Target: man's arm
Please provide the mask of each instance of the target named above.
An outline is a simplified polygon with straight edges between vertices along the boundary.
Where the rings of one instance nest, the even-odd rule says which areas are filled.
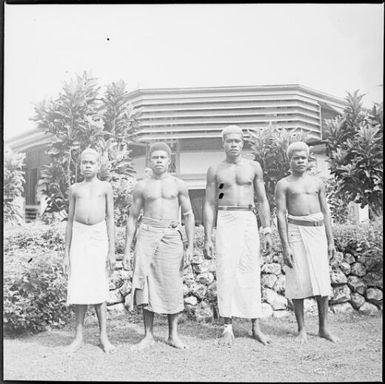
[[[179,180],[179,201],[185,221],[186,233],[188,242],[188,246],[192,249],[193,245],[194,232],[195,226],[195,220],[194,215],[192,209],[191,203],[186,185],[182,180]]]
[[[261,208],[260,213],[262,225],[264,227],[270,227],[270,209],[266,194],[265,187],[263,179],[263,172],[261,167],[259,163],[253,162],[255,167],[254,188],[257,201]]]
[[[291,268],[293,267],[293,255],[289,244],[288,237],[288,230],[286,216],[287,209],[286,194],[286,190],[283,179],[276,184],[275,194],[275,198],[277,206],[277,215],[278,229],[281,242],[283,250],[284,263]]]
[[[203,219],[204,223],[205,243],[205,251],[208,257],[212,259],[213,250],[213,246],[211,237],[214,223],[216,206],[216,172],[214,166],[211,166],[207,172],[206,193],[204,207],[204,215]]]
[[[74,216],[75,206],[75,197],[74,188],[72,185],[69,189],[69,204],[68,217],[66,226],[65,237],[65,252],[64,256],[63,265],[64,272],[68,274],[69,272],[70,266],[70,262],[69,258],[70,250],[72,239],[72,233]]]
[[[270,209],[266,194],[265,187],[263,179],[263,172],[261,167],[258,162],[253,162],[255,169],[254,185],[255,195],[260,208],[259,212],[261,220],[262,226],[265,229],[271,231],[270,226]],[[265,244],[268,251],[271,251],[272,247],[271,232],[264,232],[265,240]]]
[[[190,264],[193,252],[193,244],[195,225],[195,220],[186,184],[182,180],[178,180],[179,188],[178,186],[179,192],[179,202],[185,222],[185,226],[188,244],[187,243],[187,248],[185,252],[185,263],[187,267]]]
[[[143,204],[142,189],[141,182],[138,182],[135,187],[133,193],[133,199],[132,204],[129,210],[129,215],[127,220],[126,233],[126,238],[124,258],[123,261],[127,268],[130,258],[130,253],[138,217]]]
[[[334,240],[332,230],[331,218],[329,209],[327,203],[324,184],[323,184],[322,180],[319,180],[320,184],[319,195],[319,199],[321,210],[324,216],[324,218],[325,230],[328,243],[328,253],[329,259],[333,257],[335,252]]]
[[[114,217],[114,211],[113,192],[112,187],[110,183],[106,182],[106,220],[108,239],[109,241],[108,260],[107,260],[109,272],[112,273],[114,269],[115,265],[115,238],[114,234],[115,230]]]

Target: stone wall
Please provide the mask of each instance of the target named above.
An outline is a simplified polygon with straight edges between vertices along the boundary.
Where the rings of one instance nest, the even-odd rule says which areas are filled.
[[[330,262],[330,274],[333,292],[333,296],[330,300],[330,310],[335,313],[352,311],[356,310],[363,313],[372,313],[382,309],[383,293],[382,262],[380,266],[373,258],[360,257],[358,252],[355,256],[351,253],[336,252],[335,256]],[[185,312],[189,318],[199,321],[210,321],[218,316],[218,311],[216,299],[216,288],[215,259],[206,260],[200,247],[196,247],[191,265],[185,270],[183,287],[185,307]],[[270,255],[262,256],[261,275],[263,317],[279,317],[288,315],[292,308],[292,303],[285,298],[285,277],[281,252],[276,252]],[[110,296],[108,302],[108,309],[110,313],[124,313],[129,304],[131,288],[132,271],[123,270],[121,255],[118,255],[116,269],[110,280]],[[315,299],[305,299],[305,312],[317,311]]]

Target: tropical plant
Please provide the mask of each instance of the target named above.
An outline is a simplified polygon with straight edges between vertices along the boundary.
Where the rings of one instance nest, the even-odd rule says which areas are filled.
[[[346,97],[347,105],[343,115],[327,122],[329,134],[326,145],[331,174],[338,180],[337,193],[344,195],[349,200],[360,204],[362,208],[368,205],[371,218],[382,214],[383,182],[383,136],[382,113],[382,105],[374,108],[372,112],[362,109],[362,96],[356,91]]]
[[[128,213],[128,209],[131,204],[131,194],[134,183],[133,175],[135,171],[132,165],[129,146],[131,139],[137,128],[136,114],[132,110],[129,103],[129,98],[124,81],[119,81],[108,86],[102,100],[104,107],[104,126],[105,131],[109,132],[109,138],[104,141],[104,146],[99,148],[102,154],[102,169],[100,173],[100,177],[109,180],[112,185],[114,194],[114,204],[116,223],[118,226],[125,225]]]
[[[343,224],[349,222],[349,201],[347,197],[339,191],[339,181],[333,176],[328,178],[324,178],[323,180],[325,187],[325,192],[328,205],[330,212],[332,218],[334,223]]]
[[[41,178],[39,182],[43,192],[48,198],[44,216],[49,218],[59,214],[65,218],[68,210],[68,189],[71,184],[82,180],[79,165],[80,155],[83,150],[88,147],[94,148],[101,153],[101,167],[99,177],[103,180],[107,180],[111,182],[114,189],[114,195],[117,199],[116,220],[120,225],[125,222],[125,212],[129,203],[130,189],[124,191],[121,185],[129,185],[134,173],[131,162],[129,146],[131,136],[135,129],[135,116],[130,112],[126,84],[122,81],[110,84],[102,96],[96,80],[84,72],[81,76],[77,75],[74,79],[64,84],[62,91],[54,101],[43,102],[35,108],[36,114],[34,118],[38,127],[54,137],[47,152],[51,159],[50,163],[41,169]]]
[[[22,212],[20,207],[15,200],[23,194],[23,184],[25,181],[23,167],[25,156],[23,153],[16,153],[7,147],[4,154],[4,172],[3,191],[4,195],[3,202],[3,215],[5,222],[13,224],[22,224]]]

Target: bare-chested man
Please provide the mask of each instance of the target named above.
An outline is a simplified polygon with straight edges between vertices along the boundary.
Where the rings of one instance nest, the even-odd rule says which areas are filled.
[[[93,304],[98,318],[100,330],[100,340],[102,348],[106,353],[113,351],[114,347],[110,342],[107,336],[106,325],[106,303],[109,291],[108,282],[108,275],[114,269],[115,259],[113,201],[113,194],[111,185],[107,182],[101,181],[97,178],[99,167],[99,153],[89,148],[82,152],[81,157],[80,171],[84,177],[84,181],[72,185],[69,189],[69,205],[68,220],[66,228],[65,244],[64,269],[68,276],[68,282],[67,305],[74,304],[76,317],[76,333],[73,342],[66,348],[66,352],[75,352],[83,345],[83,328],[87,305]]]
[[[307,337],[304,324],[304,298],[316,297],[318,306],[319,318],[319,336],[334,342],[339,340],[327,330],[326,325],[328,306],[328,297],[331,293],[328,257],[332,257],[335,251],[330,216],[325,197],[324,185],[320,179],[307,173],[309,152],[308,146],[302,142],[296,142],[289,145],[287,152],[290,163],[291,174],[278,182],[276,188],[276,195],[278,223],[279,232],[283,249],[286,276],[286,297],[292,299],[298,326],[298,341],[303,342],[307,341]]]
[[[223,144],[226,156],[225,160],[209,168],[207,174],[206,199],[204,209],[205,231],[205,251],[211,258],[213,251],[212,234],[216,213],[217,217],[216,244],[217,288],[219,313],[224,319],[224,332],[221,340],[224,345],[232,346],[234,339],[232,320],[232,316],[252,319],[252,334],[254,338],[264,344],[270,343],[270,339],[261,332],[258,318],[261,318],[260,256],[260,242],[256,217],[253,212],[255,195],[261,207],[260,211],[266,246],[270,251],[271,247],[270,211],[263,180],[263,173],[259,163],[242,157],[243,139],[242,130],[237,126],[230,125],[222,131]]]
[[[184,309],[183,294],[183,269],[190,261],[193,249],[194,225],[194,218],[186,184],[181,180],[169,174],[168,169],[172,152],[166,143],[155,143],[150,147],[149,154],[151,172],[134,187],[133,200],[127,224],[127,235],[124,260],[124,265],[128,265],[130,257],[130,252],[137,219],[142,208],[143,214],[139,225],[135,249],[134,260],[133,282],[131,296],[131,309],[135,305],[143,308],[143,312],[145,336],[133,349],[142,349],[154,345],[153,325],[154,313],[168,314],[169,332],[167,343],[176,348],[183,349],[187,347],[179,337],[177,331],[178,314]],[[179,224],[179,210],[180,206],[185,220],[185,225],[188,244],[184,255],[183,244]]]

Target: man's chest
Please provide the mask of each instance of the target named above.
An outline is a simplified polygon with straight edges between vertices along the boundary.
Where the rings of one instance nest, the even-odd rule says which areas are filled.
[[[314,183],[308,182],[304,182],[302,183],[298,183],[294,184],[294,183],[290,185],[287,191],[288,196],[292,198],[309,197],[318,197],[319,190],[318,186]]]
[[[101,188],[92,188],[82,187],[77,189],[76,194],[77,200],[83,201],[84,200],[94,200],[101,199],[105,198],[105,191]]]
[[[169,200],[176,199],[178,195],[178,190],[175,184],[175,182],[167,180],[168,181],[156,180],[148,183],[145,188],[143,194],[145,200],[150,201],[160,199],[167,199]]]
[[[223,188],[229,187],[237,185],[243,186],[252,185],[255,176],[253,171],[249,167],[236,165],[232,165],[225,168],[220,169],[217,174],[217,178],[216,179],[218,187]]]

